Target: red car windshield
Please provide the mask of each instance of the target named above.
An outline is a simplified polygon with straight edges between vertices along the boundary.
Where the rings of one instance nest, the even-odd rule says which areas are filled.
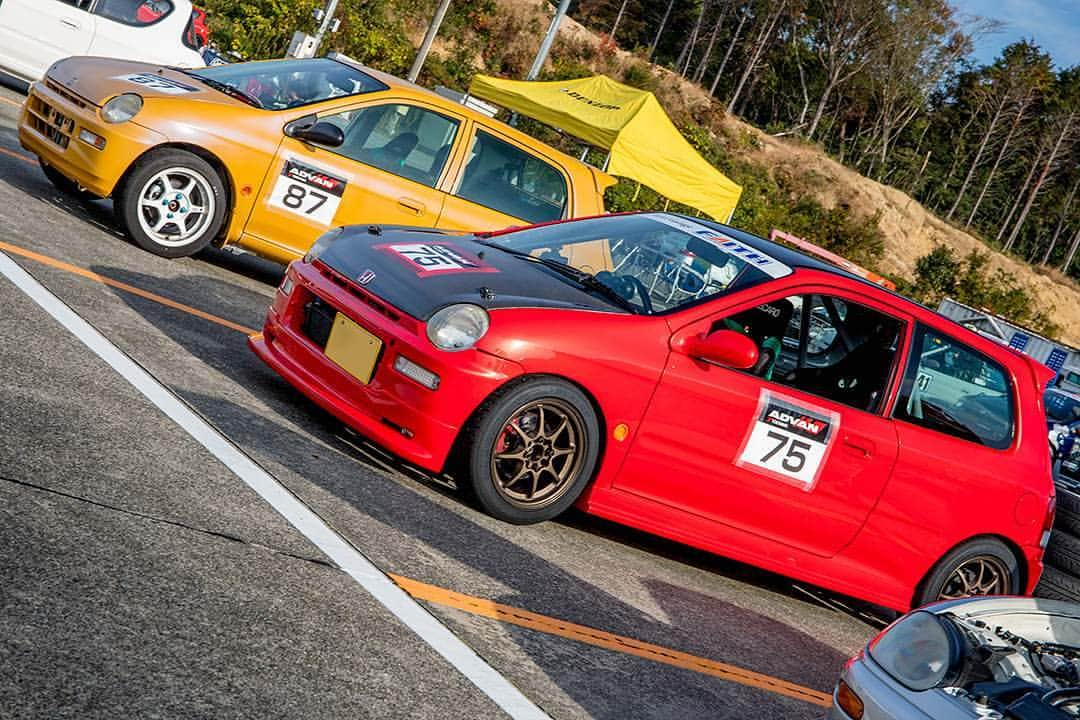
[[[518,252],[524,252],[542,260],[559,262],[590,274],[615,291],[643,314],[663,313],[730,290],[789,275],[791,268],[766,254],[712,227],[685,217],[660,213],[609,216],[528,228],[492,237],[494,243]]]

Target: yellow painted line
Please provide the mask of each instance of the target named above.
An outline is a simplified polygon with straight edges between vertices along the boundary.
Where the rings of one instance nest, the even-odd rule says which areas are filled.
[[[23,103],[16,101],[6,97],[0,96],[0,102],[13,106],[20,108],[22,107]]]
[[[460,593],[399,575],[389,574],[390,578],[414,598],[498,621],[684,669],[824,707],[831,707],[832,699],[830,694],[736,666],[540,614],[523,609]],[[53,258],[0,241],[1,250],[119,289],[252,336],[256,331],[192,307]]]
[[[0,242],[0,250],[32,260],[138,296],[250,336],[257,331],[193,307],[131,285],[101,275],[80,267],[4,242]]]
[[[38,163],[36,159],[31,156],[16,152],[0,147],[0,153],[27,163],[37,165]]]
[[[391,574],[391,578],[414,598],[522,627],[719,678],[724,680],[774,693],[824,707],[830,707],[833,701],[830,694],[726,663],[712,660],[623,636],[561,620],[522,609],[459,593],[408,578]]]

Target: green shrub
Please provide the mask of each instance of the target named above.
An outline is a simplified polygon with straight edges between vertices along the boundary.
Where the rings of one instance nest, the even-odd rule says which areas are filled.
[[[314,32],[316,25],[313,14],[315,9],[323,6],[322,0],[251,0],[241,3],[230,0],[204,0],[200,4],[206,9],[214,40],[221,49],[234,52],[249,60],[283,57],[295,30]],[[338,10],[341,26],[338,32],[328,35],[320,52],[335,50],[391,73],[402,73],[407,70],[415,51],[405,35],[401,19],[391,20],[390,7],[386,0],[360,3],[343,3]]]
[[[915,281],[897,289],[929,307],[936,308],[943,298],[950,297],[965,304],[992,312],[1020,325],[1026,325],[1043,334],[1052,337],[1060,332],[1060,327],[1043,312],[1036,309],[1035,301],[1029,292],[1019,285],[1015,278],[999,267],[992,274],[988,269],[989,255],[974,250],[962,258],[957,258],[951,248],[939,245],[916,261]]]

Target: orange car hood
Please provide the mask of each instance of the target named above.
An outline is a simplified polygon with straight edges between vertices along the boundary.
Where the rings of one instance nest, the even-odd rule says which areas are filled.
[[[47,73],[47,78],[61,85],[85,99],[99,106],[114,96],[132,91],[146,98],[156,97],[194,99],[230,104],[242,104],[237,101],[176,70],[158,65],[132,61],[91,57],[71,57],[55,63]]]

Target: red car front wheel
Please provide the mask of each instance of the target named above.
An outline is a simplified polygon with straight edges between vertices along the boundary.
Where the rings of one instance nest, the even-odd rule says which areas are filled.
[[[493,398],[479,412],[473,425],[468,446],[468,477],[465,481],[480,504],[490,515],[515,524],[535,523],[556,517],[576,500],[593,475],[599,451],[599,422],[591,403],[578,388],[562,380],[545,378],[525,382]]]

